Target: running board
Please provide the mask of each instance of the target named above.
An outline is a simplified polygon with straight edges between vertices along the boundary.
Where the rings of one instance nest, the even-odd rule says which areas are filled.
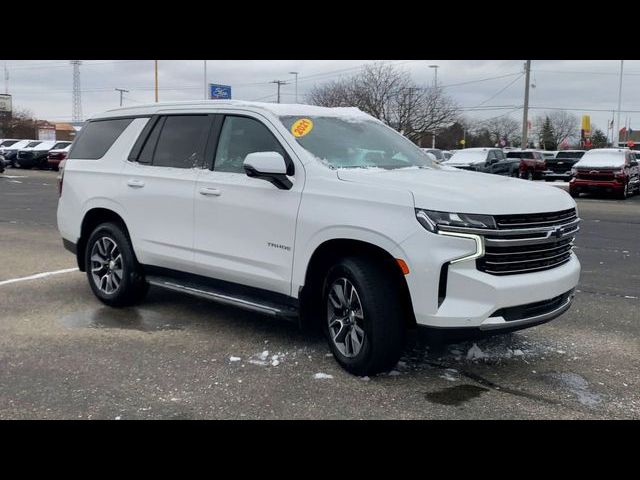
[[[277,302],[270,299],[262,298],[265,295],[250,295],[246,293],[238,293],[225,288],[216,287],[182,279],[175,279],[170,277],[154,276],[147,275],[146,280],[151,285],[217,302],[222,304],[229,305],[256,312],[276,317],[280,317],[292,320],[298,319],[298,310],[295,306]]]

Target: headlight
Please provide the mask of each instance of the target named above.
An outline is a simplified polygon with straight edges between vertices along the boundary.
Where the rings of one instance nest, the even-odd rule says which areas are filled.
[[[462,227],[478,229],[496,229],[496,224],[494,218],[489,215],[472,214],[443,212],[420,209],[416,209],[416,218],[426,229],[433,233],[437,233],[438,229],[442,227]]]
[[[576,176],[577,174],[577,169],[574,167],[572,167],[571,170],[571,174],[572,176]]]

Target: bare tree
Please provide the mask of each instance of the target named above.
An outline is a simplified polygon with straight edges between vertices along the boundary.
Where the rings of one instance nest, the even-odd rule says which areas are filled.
[[[505,140],[505,142],[513,142],[515,136],[520,130],[521,126],[519,122],[508,116],[501,116],[484,121],[481,125],[481,128],[486,130],[494,144],[499,144],[501,140]]]
[[[356,107],[378,119],[415,141],[427,133],[435,133],[456,121],[458,114],[458,106],[440,89],[419,87],[413,83],[408,73],[386,63],[375,63],[364,67],[361,73],[347,79],[335,81],[314,87],[308,96],[309,103],[328,107],[347,106]]]
[[[563,110],[560,110],[545,114],[542,118],[543,122],[545,117],[549,118],[553,134],[553,138],[556,145],[560,145],[565,140],[570,141],[578,137],[579,137],[579,120],[577,116]]]

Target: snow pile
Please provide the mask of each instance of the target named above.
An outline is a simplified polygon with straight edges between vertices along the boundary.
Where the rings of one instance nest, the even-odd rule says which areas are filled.
[[[260,353],[252,356],[248,361],[250,363],[256,365],[265,366],[270,365],[275,367],[279,365],[283,360],[286,356],[281,351],[276,354],[270,355],[269,350],[265,350]]]
[[[476,360],[483,359],[487,358],[487,355],[478,347],[476,343],[473,343],[473,345],[468,351],[466,356],[467,360]]]
[[[329,374],[321,373],[322,372],[314,374],[314,379],[333,379],[333,376]]]
[[[241,357],[231,356],[229,358],[230,363],[231,362],[237,362],[241,360]]]

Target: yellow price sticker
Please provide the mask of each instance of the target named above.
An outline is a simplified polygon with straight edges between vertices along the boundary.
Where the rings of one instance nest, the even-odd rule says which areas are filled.
[[[291,128],[291,133],[296,137],[301,137],[307,135],[313,128],[313,123],[311,119],[307,118],[303,118],[294,122]]]

